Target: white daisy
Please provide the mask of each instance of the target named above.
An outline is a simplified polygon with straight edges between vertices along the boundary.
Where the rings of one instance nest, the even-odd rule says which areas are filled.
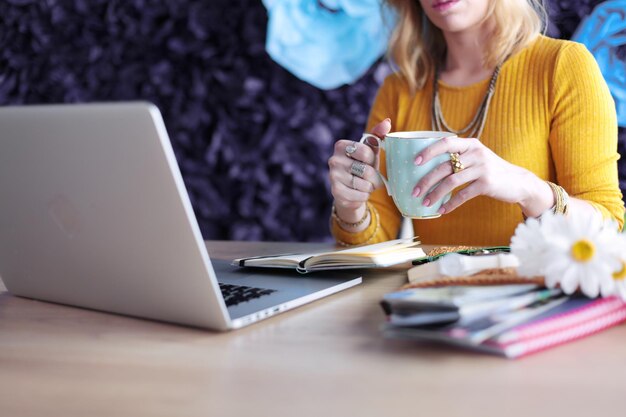
[[[614,254],[618,258],[619,262],[619,267],[614,271],[612,275],[614,283],[614,289],[613,294],[619,297],[626,302],[626,235],[622,234],[619,234],[619,240],[621,241],[621,245],[615,247]]]
[[[622,300],[626,301],[626,263],[622,260],[622,266],[620,270],[613,273],[614,283],[614,294],[621,298]]]
[[[518,271],[521,275],[545,275],[546,287],[553,288],[559,285],[565,294],[571,294],[579,289],[589,297],[594,298],[601,294],[605,296],[612,294],[615,289],[614,271],[620,270],[621,263],[617,254],[626,253],[626,242],[618,234],[615,222],[603,222],[596,218],[583,218],[573,215],[567,217],[548,213],[543,215],[540,222],[530,218],[524,225],[519,225],[511,243],[511,250],[520,260]]]
[[[525,223],[520,223],[516,229],[510,245],[512,253],[519,259],[520,263],[517,270],[520,275],[530,277],[543,275],[543,270],[546,240],[542,232],[540,222],[534,218],[528,218]]]
[[[597,217],[589,218],[583,218],[572,215],[569,217],[548,215],[545,219],[547,228],[543,230],[548,240],[544,273],[547,286],[552,288],[558,284],[566,294],[571,294],[580,288],[583,293],[589,297],[594,298],[601,294],[605,296],[610,295],[614,289],[613,272],[619,269],[620,264],[615,255],[616,248],[620,247],[621,243],[614,224],[609,222],[602,222]]]

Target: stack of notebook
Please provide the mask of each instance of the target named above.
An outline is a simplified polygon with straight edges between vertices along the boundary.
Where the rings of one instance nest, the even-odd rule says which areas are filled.
[[[552,290],[536,285],[473,286],[456,286],[432,288],[414,288],[387,294],[381,303],[389,321],[385,327],[385,335],[392,337],[439,341],[512,358],[516,358],[546,349],[593,334],[618,324],[626,320],[626,303],[617,298],[590,299],[579,296],[565,296],[557,289]]]

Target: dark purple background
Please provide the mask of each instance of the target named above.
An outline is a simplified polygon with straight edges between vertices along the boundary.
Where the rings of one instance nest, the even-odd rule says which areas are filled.
[[[266,12],[260,0],[5,0],[0,2],[0,104],[140,100],[154,101],[163,114],[205,239],[321,241],[329,239],[328,220],[331,199],[327,178],[327,161],[336,138],[358,138],[363,128],[372,99],[387,70],[383,63],[376,64],[357,84],[330,91],[321,91],[297,79],[273,62],[264,51]],[[550,35],[569,38],[583,16],[599,1],[550,1],[553,20]],[[626,140],[622,130],[621,147]]]

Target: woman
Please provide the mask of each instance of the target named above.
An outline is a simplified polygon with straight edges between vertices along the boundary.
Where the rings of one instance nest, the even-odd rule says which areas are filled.
[[[442,153],[451,153],[451,163],[442,163],[414,186],[413,197],[424,197],[423,204],[427,205],[454,189],[452,198],[440,208],[441,218],[413,222],[414,230],[423,243],[482,245],[508,245],[518,223],[526,217],[537,217],[547,211],[613,218],[622,226],[624,209],[617,174],[617,123],[613,100],[594,59],[581,44],[541,36],[544,12],[539,0],[388,0],[389,4],[398,11],[399,21],[390,44],[391,57],[399,71],[387,78],[379,90],[369,118],[368,131],[382,138],[393,127],[393,131],[436,130],[459,132],[458,137],[441,140],[415,156],[415,163],[419,165]],[[331,187],[334,198],[332,231],[339,243],[351,245],[377,242],[396,238],[402,218],[373,169],[379,164],[383,173],[386,165],[375,147],[342,139],[336,143],[334,154],[329,160]]]

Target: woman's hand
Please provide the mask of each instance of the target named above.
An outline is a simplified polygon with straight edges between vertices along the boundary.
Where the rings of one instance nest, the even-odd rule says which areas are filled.
[[[358,142],[346,140],[338,140],[335,145],[333,154],[328,160],[331,192],[335,200],[335,205],[337,214],[341,220],[347,223],[354,223],[363,217],[365,210],[365,204],[368,200],[371,193],[382,185],[381,181],[376,171],[378,167],[378,145],[374,143],[362,144]],[[382,138],[391,130],[391,119],[386,119],[373,128],[371,133]],[[354,172],[361,173],[358,166],[362,164],[362,175],[354,175],[352,167],[356,164]]]
[[[538,216],[554,205],[554,196],[549,186],[530,171],[510,163],[501,158],[477,139],[450,137],[434,143],[415,157],[415,165],[422,165],[436,156],[445,153],[458,153],[463,168],[456,173],[453,172],[452,164],[448,162],[440,164],[417,183],[413,191],[414,198],[425,194],[423,205],[428,206],[458,187],[468,185],[459,191],[446,203],[440,208],[439,213],[449,213],[467,201],[479,195],[484,195],[505,202],[519,204],[526,216]],[[431,190],[440,180],[440,184]]]

